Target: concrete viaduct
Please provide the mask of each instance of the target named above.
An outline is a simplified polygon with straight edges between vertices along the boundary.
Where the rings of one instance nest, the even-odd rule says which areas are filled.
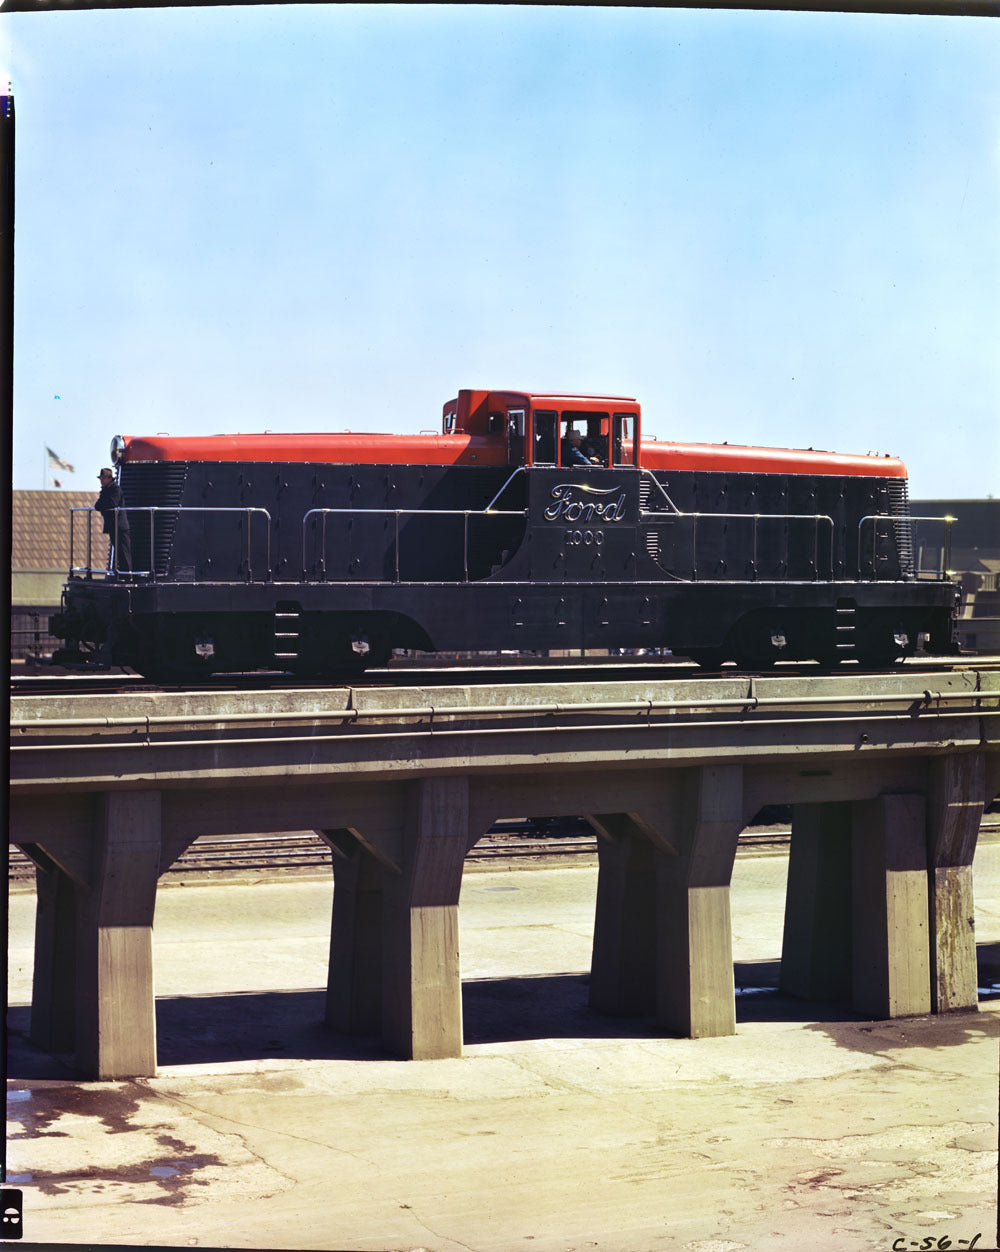
[[[888,675],[655,678],[641,682],[508,687],[376,688],[15,698],[12,702],[11,837],[36,863],[38,895],[31,1028],[35,1042],[51,1052],[74,1052],[81,1074],[102,1079],[154,1075],[156,1063],[152,939],[157,878],[198,835],[313,829],[332,847],[335,880],[326,1017],[335,1031],[380,1034],[388,1051],[412,1060],[462,1055],[458,909],[465,854],[498,817],[586,815],[598,833],[599,871],[590,992],[595,1010],[622,1015],[654,1014],[667,1033],[694,1038],[735,1033],[729,887],[739,833],[764,803],[794,805],[781,977],[783,991],[806,998],[849,1000],[858,1013],[879,1019],[974,1008],[978,1003],[971,867],[983,808],[1000,790],[1000,675],[982,668],[927,674],[913,667]]]

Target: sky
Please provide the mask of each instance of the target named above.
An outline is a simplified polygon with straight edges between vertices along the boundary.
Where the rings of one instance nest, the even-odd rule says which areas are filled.
[[[892,453],[908,462],[912,499],[1000,496],[1000,23],[985,18],[535,6],[257,6],[0,14],[0,69],[12,83],[17,122],[13,487],[93,489],[113,435],[281,430],[437,430],[443,404],[462,387],[620,394],[639,398],[647,437]],[[76,470],[46,472],[46,446]]]

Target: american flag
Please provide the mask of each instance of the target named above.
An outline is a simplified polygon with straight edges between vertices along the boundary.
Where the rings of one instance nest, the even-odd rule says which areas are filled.
[[[46,450],[49,468],[57,468],[69,473],[74,473],[74,467],[55,453],[51,448],[46,447]]]

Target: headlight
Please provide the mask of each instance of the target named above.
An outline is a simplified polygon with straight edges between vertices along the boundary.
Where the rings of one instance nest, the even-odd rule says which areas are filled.
[[[123,458],[125,447],[125,441],[122,436],[117,435],[111,440],[110,451],[110,456],[113,464],[118,464]]]

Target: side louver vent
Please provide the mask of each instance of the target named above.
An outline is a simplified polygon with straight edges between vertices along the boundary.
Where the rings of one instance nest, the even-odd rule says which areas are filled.
[[[905,576],[912,575],[914,570],[914,558],[913,525],[910,519],[908,496],[908,485],[906,479],[891,479],[888,484],[890,512],[894,519],[893,526],[901,573]]]
[[[176,513],[169,511],[179,507],[188,470],[187,462],[152,462],[148,463],[127,463],[122,467],[120,482],[130,522],[133,570],[138,573],[153,572],[161,577],[167,573],[177,520]],[[150,513],[149,509],[168,510]]]

